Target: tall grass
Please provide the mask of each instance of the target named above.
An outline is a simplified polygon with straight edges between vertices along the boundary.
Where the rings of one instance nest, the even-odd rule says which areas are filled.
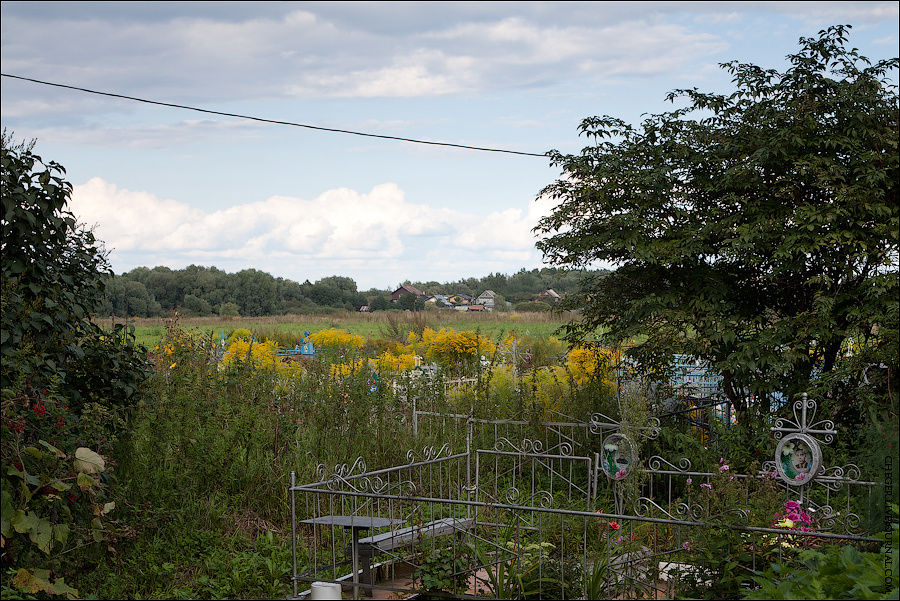
[[[344,312],[325,315],[287,315],[225,319],[217,316],[205,317],[178,317],[183,328],[211,333],[218,335],[223,330],[227,333],[238,328],[245,328],[261,336],[268,335],[274,339],[276,332],[300,337],[306,330],[314,333],[321,330],[335,327],[370,338],[385,338],[384,332],[389,329],[392,321],[404,324],[420,321],[435,329],[443,327],[461,330],[477,331],[491,338],[512,331],[535,337],[545,338],[555,335],[561,326],[573,319],[577,319],[577,315],[570,312],[559,313],[537,312],[482,313],[449,311],[408,313],[395,311],[384,311],[372,313]],[[135,327],[137,342],[152,349],[164,337],[167,318],[129,318],[127,322]],[[96,318],[96,323],[109,330],[117,323],[124,322],[119,318]]]
[[[412,398],[419,399],[417,408],[490,417],[525,418],[542,415],[548,403],[540,390],[557,389],[535,368],[516,377],[510,368],[499,368],[496,355],[486,367],[476,360],[470,387],[450,387],[441,376],[433,379],[383,373],[376,383],[370,367],[360,368],[353,353],[367,353],[366,348],[313,360],[289,374],[247,361],[220,362],[217,356],[217,335],[199,334],[165,324],[160,349],[150,354],[155,360],[155,372],[142,403],[132,414],[128,432],[112,454],[117,464],[115,485],[123,521],[133,529],[133,538],[119,542],[117,553],[79,586],[104,598],[262,598],[283,597],[288,593],[290,508],[287,490],[291,470],[302,483],[314,479],[318,464],[350,463],[363,456],[370,470],[405,463],[407,450],[449,444],[454,451],[465,447],[465,429],[420,428],[418,439],[412,434]],[[363,316],[347,324],[319,321],[320,326],[363,324],[378,328],[376,335],[388,337],[410,327],[446,327],[450,322],[433,322],[429,319],[417,321],[406,316],[389,323],[380,316]],[[586,415],[597,395],[570,386],[564,404]],[[281,325],[297,327],[297,322],[267,323],[250,324],[258,332]],[[335,370],[327,357],[356,367],[349,372]],[[479,314],[478,324],[495,323]],[[196,327],[197,320],[186,320],[186,325]]]
[[[384,383],[373,390],[368,370],[337,377],[327,362],[312,362],[296,377],[285,380],[270,369],[260,369],[244,361],[222,366],[214,354],[216,339],[170,331],[166,344],[173,352],[158,357],[155,376],[144,401],[131,416],[130,433],[112,453],[118,463],[116,489],[124,520],[134,527],[133,541],[120,541],[119,550],[86,583],[78,583],[83,590],[96,590],[102,598],[190,597],[195,598],[282,598],[288,593],[290,510],[287,488],[291,470],[303,481],[313,479],[317,465],[350,462],[363,455],[371,466],[396,464],[405,460],[405,450],[414,445],[411,439],[409,394],[436,396],[435,409],[442,399],[443,386],[407,381],[405,391]],[[251,575],[235,558],[260,569]]]

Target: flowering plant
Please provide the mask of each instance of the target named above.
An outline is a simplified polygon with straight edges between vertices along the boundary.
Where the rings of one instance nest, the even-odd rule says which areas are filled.
[[[794,530],[809,531],[812,529],[812,517],[802,507],[798,501],[790,500],[783,503],[783,509],[775,517],[774,526],[780,528],[785,528]]]

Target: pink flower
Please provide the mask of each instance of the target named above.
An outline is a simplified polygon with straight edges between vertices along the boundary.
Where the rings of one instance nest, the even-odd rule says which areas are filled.
[[[682,545],[682,549],[689,550],[690,548],[690,543],[688,542],[684,542]]]
[[[730,476],[729,479],[729,481],[733,481],[734,480],[734,476]]]
[[[615,473],[614,477],[615,479],[619,479],[624,478],[626,474],[626,469],[622,468]]]
[[[800,505],[797,501],[789,500],[784,503],[785,510],[796,511],[801,509]]]
[[[686,482],[688,485],[692,484],[692,478],[688,477],[690,478],[687,478]]]
[[[801,481],[805,479],[807,475],[808,474],[800,473],[794,478],[796,482],[797,481]]]
[[[723,459],[725,458],[720,458],[720,464],[723,464],[725,460]]]
[[[712,490],[712,486],[711,484],[703,483],[699,485],[702,487],[711,490]]]
[[[800,511],[800,515],[801,521],[803,521],[807,523],[811,523],[811,517],[808,513]]]
[[[719,471],[722,472],[727,471],[730,469],[728,465],[727,464],[723,464],[725,465],[720,466]]]
[[[774,479],[777,477],[777,473],[778,472],[774,471],[772,473],[771,471],[770,477]]]

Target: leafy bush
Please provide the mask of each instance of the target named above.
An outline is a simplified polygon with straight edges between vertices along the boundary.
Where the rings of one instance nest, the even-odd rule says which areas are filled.
[[[897,579],[898,569],[898,527],[896,520],[893,524],[892,534],[880,553],[861,552],[851,545],[828,545],[820,549],[809,549],[800,552],[799,562],[778,562],[754,579],[759,588],[744,593],[744,599],[898,599]],[[897,508],[894,504],[895,521]]]
[[[452,546],[438,546],[433,548],[420,562],[419,568],[415,571],[415,579],[419,582],[419,587],[423,592],[436,591],[442,591],[451,593],[463,590],[467,581],[467,562]]]
[[[109,267],[104,254],[91,232],[80,226],[66,207],[73,186],[63,179],[64,169],[54,162],[45,163],[25,145],[14,146],[4,131],[2,147],[2,345],[2,419],[0,443],[0,483],[2,487],[2,539],[5,595],[13,589],[25,594],[76,595],[64,581],[92,569],[125,531],[110,515],[116,507],[108,488],[114,463],[97,452],[108,452],[124,425],[124,409],[135,406],[150,372],[145,349],[135,344],[133,329],[119,325],[107,333],[90,321],[91,312],[101,304]]]

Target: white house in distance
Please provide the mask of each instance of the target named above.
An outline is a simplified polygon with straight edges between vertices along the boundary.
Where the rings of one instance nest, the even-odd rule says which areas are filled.
[[[474,299],[473,304],[480,305],[484,306],[486,311],[492,311],[494,308],[495,296],[497,295],[491,290],[485,290],[484,292]]]

